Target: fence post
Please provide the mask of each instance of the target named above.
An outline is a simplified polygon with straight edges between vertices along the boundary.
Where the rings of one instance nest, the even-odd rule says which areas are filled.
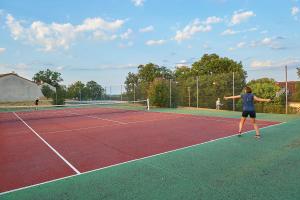
[[[287,64],[285,67],[285,90],[286,96],[286,100],[285,104],[286,102],[285,111],[286,109],[285,113],[288,114],[288,79],[287,68]]]
[[[121,83],[121,97],[120,97],[122,102],[123,99],[122,96],[123,90],[122,92],[123,86],[122,88],[123,85]]]
[[[135,93],[135,84],[133,84],[134,99],[133,98],[134,102],[135,103],[136,96]]]
[[[199,108],[199,78],[198,75],[196,80],[198,81],[196,81],[197,85],[197,93],[196,91],[197,95],[197,108]]]
[[[55,92],[56,98],[55,96],[56,100],[55,105],[59,104],[57,102],[57,87],[55,87]]]
[[[171,79],[169,79],[169,106],[171,109],[172,105],[172,86]]]
[[[190,108],[191,105],[191,100],[190,91],[190,87],[188,87],[188,97],[189,99],[188,104]]]
[[[235,95],[235,72],[233,72],[233,82],[232,93],[234,97]],[[235,100],[233,97],[233,111],[235,111]]]
[[[80,102],[82,100],[81,97],[81,88],[79,91],[80,98]]]

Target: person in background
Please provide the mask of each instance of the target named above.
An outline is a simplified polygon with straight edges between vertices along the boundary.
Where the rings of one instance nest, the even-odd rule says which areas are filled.
[[[35,101],[36,111],[38,109],[39,99],[39,97],[37,97]]]
[[[220,110],[220,108],[223,104],[222,105],[219,97],[216,102],[216,110]]]
[[[259,129],[256,123],[256,114],[255,110],[254,101],[263,102],[268,102],[272,101],[269,99],[265,99],[257,97],[253,94],[252,95],[252,91],[250,87],[245,87],[244,91],[245,93],[240,95],[234,96],[224,97],[225,100],[232,99],[237,99],[242,98],[243,103],[243,107],[242,116],[239,125],[239,131],[238,136],[241,136],[242,129],[246,119],[250,114],[251,121],[253,125],[256,132],[255,138],[259,139],[260,138],[260,134]]]

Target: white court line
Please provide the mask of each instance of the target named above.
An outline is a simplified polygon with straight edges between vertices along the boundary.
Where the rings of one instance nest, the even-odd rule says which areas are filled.
[[[185,113],[168,112],[165,112],[169,114],[174,114],[188,116],[191,118],[195,118],[201,120],[223,122],[232,122],[232,120],[240,121],[240,118],[230,118],[219,116],[214,117],[210,116],[200,115]],[[266,124],[274,122],[278,123],[280,121],[269,121],[258,119],[256,117],[256,121],[258,125],[268,125]],[[162,113],[160,112],[154,111],[154,113]],[[220,119],[215,119],[217,118],[222,118]]]
[[[32,185],[23,187],[0,193],[0,196],[6,194],[22,190],[38,186],[53,182],[59,181],[60,180],[64,180],[69,178],[74,177],[85,174],[91,173],[96,171],[100,171],[105,169],[114,167],[126,164],[133,162],[142,160],[153,157],[170,153],[198,146],[205,144],[210,143],[221,140],[229,138],[236,136],[236,134],[235,134],[233,135],[232,135],[215,139],[211,140],[201,143],[180,148],[173,150],[167,151],[162,153],[156,154],[149,156],[144,157],[137,159],[132,160],[120,163],[113,165],[108,166],[92,170],[73,175],[60,178]],[[286,123],[287,122],[283,122],[281,123],[272,125],[261,128],[259,129],[263,129],[281,125]],[[251,130],[249,131],[244,132],[241,134],[246,134],[251,132],[255,130]]]
[[[91,115],[87,115],[84,117],[95,118],[93,119],[98,119],[106,121],[114,122],[120,124],[124,124],[122,125],[127,124],[129,124],[124,122],[114,120],[106,119],[107,118],[102,118],[95,116]],[[75,115],[81,116],[81,114],[69,111],[65,111],[65,112]]]
[[[94,126],[86,127],[82,128],[68,129],[60,130],[56,131],[42,132],[42,134],[50,134],[64,132],[68,132],[84,130],[94,129],[99,128],[109,127],[120,126],[124,124],[109,124],[111,125]],[[184,118],[186,116],[178,116],[180,117],[164,118],[158,119],[144,120],[131,122],[127,122],[128,125],[133,124],[133,125],[136,124],[149,122],[153,122],[165,120],[171,120],[180,118]]]
[[[12,113],[27,126],[32,132],[46,144],[51,150],[65,162],[76,174],[81,174],[79,170],[78,170],[68,161],[57,151],[46,141],[31,127],[18,115],[14,112]]]

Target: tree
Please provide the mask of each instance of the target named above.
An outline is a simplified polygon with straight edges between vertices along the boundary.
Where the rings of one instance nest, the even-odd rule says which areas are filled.
[[[152,63],[149,63],[145,65],[139,65],[138,70],[139,71],[135,74],[130,72],[126,78],[125,84],[125,88],[127,92],[127,94],[130,100],[132,100],[135,92],[136,99],[146,99],[148,96],[148,91],[151,83],[157,78],[167,79],[171,79],[174,77],[172,71],[163,66],[159,66]]]
[[[53,93],[56,93],[52,90],[51,89],[49,86],[45,85],[43,85],[41,90],[44,96],[48,99],[53,96]]]
[[[74,83],[69,86],[67,91],[67,96],[70,98],[74,98],[80,100],[84,99],[84,95],[85,91],[83,90],[85,86],[81,81],[78,81]]]
[[[150,84],[149,93],[149,98],[152,106],[165,107],[169,107],[169,87],[167,81],[162,79],[163,78],[157,78]]]
[[[178,86],[182,88],[180,88],[180,98],[186,101],[188,94],[187,92],[190,91],[192,103],[191,104],[196,106],[197,94],[197,78],[198,80],[198,93],[199,105],[206,107],[215,108],[215,102],[217,98],[221,98],[224,96],[232,95],[233,81],[233,73],[234,71],[235,78],[234,82],[235,86],[235,92],[237,93],[241,92],[246,83],[246,71],[244,71],[243,66],[241,62],[237,62],[226,57],[222,58],[216,54],[204,54],[201,59],[197,61],[192,64],[191,68],[186,67],[176,68],[175,73],[176,81],[178,81]],[[232,107],[231,102],[224,102],[223,108],[227,108]]]
[[[238,63],[233,60],[226,57],[223,58],[218,56],[217,54],[204,54],[200,60],[193,63],[192,66],[191,70],[194,76],[209,75],[209,74],[232,73],[232,72],[241,73],[246,77],[246,73],[243,69],[242,63],[240,62]]]
[[[41,82],[47,83],[55,87],[58,87],[60,82],[64,80],[61,77],[61,73],[53,71],[49,70],[51,69],[46,69],[46,71],[40,71],[34,75],[33,80],[36,83],[43,83]]]
[[[299,102],[300,100],[300,83],[298,80],[296,83],[296,90],[294,94],[292,94],[292,98],[291,99],[292,101],[296,101]],[[297,67],[297,73],[299,79],[300,77],[300,66],[298,69]]]
[[[87,82],[86,86],[88,93],[88,98],[95,100],[100,99],[104,91],[104,90],[101,85],[100,86],[97,82],[93,81],[88,81],[90,82]]]
[[[132,101],[133,99],[134,101],[134,94],[136,98],[139,99],[141,95],[139,84],[139,80],[138,75],[131,72],[129,72],[126,78],[125,83],[125,89],[127,94],[128,100]]]
[[[277,84],[276,86],[276,82],[274,79],[266,78],[262,78],[260,79],[252,80],[247,84],[250,88],[251,86],[252,91],[256,96],[264,98],[271,98],[271,99],[275,98],[277,92],[279,92],[280,88]]]
[[[57,87],[56,88],[56,93],[52,93],[52,103],[55,105],[61,105],[65,104],[65,99],[67,95],[67,92],[65,87],[63,86],[59,86]]]
[[[253,94],[259,97],[263,98],[267,98],[274,99],[274,102],[270,103],[256,103],[256,110],[259,112],[268,112],[283,113],[285,108],[284,108],[285,100],[285,95],[284,93],[279,96],[275,94],[280,91],[281,88],[277,85],[276,86],[276,82],[274,79],[266,78],[262,78],[260,79],[252,80],[247,84],[252,90]]]

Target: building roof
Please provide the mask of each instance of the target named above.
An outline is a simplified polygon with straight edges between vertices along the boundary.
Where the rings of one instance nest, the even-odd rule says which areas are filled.
[[[36,84],[35,82],[20,76],[16,73],[14,72],[10,72],[12,73],[0,74],[0,78],[11,75],[13,75],[25,80],[31,82],[31,83],[35,83]]]

